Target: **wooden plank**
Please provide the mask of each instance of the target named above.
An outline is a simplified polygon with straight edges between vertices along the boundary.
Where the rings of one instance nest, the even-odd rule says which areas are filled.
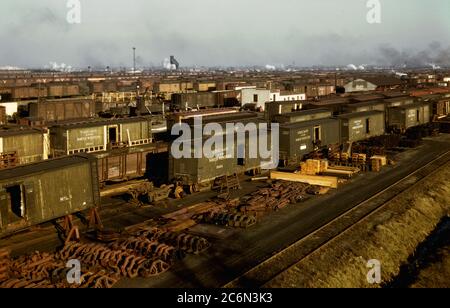
[[[277,180],[281,180],[293,182],[308,183],[306,184],[328,187],[333,188],[337,188],[338,184],[338,177],[317,176],[305,175],[297,173],[287,173],[272,171],[271,174],[271,179]]]

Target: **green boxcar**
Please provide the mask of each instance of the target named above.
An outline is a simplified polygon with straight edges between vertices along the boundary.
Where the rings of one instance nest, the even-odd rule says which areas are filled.
[[[44,144],[45,136],[43,130],[33,129],[25,129],[23,130],[14,129],[10,130],[6,130],[0,131],[0,153],[16,153],[18,159],[17,163],[20,165],[41,161],[47,158],[46,152],[44,148]]]
[[[388,126],[390,129],[394,129],[405,130],[412,127],[429,123],[430,121],[430,105],[427,103],[416,103],[414,104],[408,105],[390,108],[389,111]]]
[[[341,143],[350,142],[355,142],[371,138],[371,137],[383,135],[385,131],[385,113],[380,111],[369,111],[367,112],[361,112],[341,115],[337,117],[340,119],[341,131]]]
[[[37,163],[0,171],[0,237],[23,229],[95,207],[100,204],[96,160],[93,156],[77,155]]]
[[[151,117],[136,117],[130,118],[103,120],[92,120],[88,121],[59,124],[50,127],[51,153],[55,157],[80,153],[90,153],[101,152],[117,146],[137,146],[152,143],[153,139]]]
[[[309,121],[297,123],[286,124],[280,125],[280,160],[285,161],[292,161],[299,162],[303,159],[304,155],[308,154],[315,150],[315,148],[320,148],[332,144],[340,143],[339,126],[339,120],[335,119],[321,119],[319,120]]]

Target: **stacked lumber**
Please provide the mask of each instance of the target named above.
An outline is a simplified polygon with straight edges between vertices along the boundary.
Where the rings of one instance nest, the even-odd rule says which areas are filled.
[[[0,249],[0,282],[3,281],[7,280],[9,279],[10,263],[10,258],[9,251],[5,249]]]
[[[352,163],[355,164],[365,164],[367,160],[367,156],[366,154],[354,153],[352,156]]]
[[[331,166],[333,167],[328,167],[327,171],[323,173],[324,175],[340,177],[345,177],[350,178],[357,174],[362,170],[356,167],[336,166]]]
[[[326,160],[316,160],[310,159],[305,162],[301,164],[301,174],[308,175],[315,175],[326,171],[328,167],[328,161]]]
[[[372,155],[371,160],[372,171],[376,172],[380,172],[382,167],[387,165],[387,157],[385,156],[373,156]]]
[[[294,182],[304,183],[312,185],[328,187],[333,188],[337,188],[338,184],[338,177],[322,176],[318,176],[308,175],[297,173],[288,173],[284,172],[272,171],[271,174],[271,179],[276,180],[280,180]]]
[[[345,162],[349,160],[349,154],[344,152],[341,154],[341,161]]]
[[[371,160],[374,160],[375,159],[380,161],[381,162],[381,166],[386,166],[387,164],[387,157],[385,156],[375,155],[371,157]]]

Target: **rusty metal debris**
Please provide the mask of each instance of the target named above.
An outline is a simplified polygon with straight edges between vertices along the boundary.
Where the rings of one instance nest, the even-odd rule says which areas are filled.
[[[82,271],[80,277],[80,283],[69,284],[67,280],[67,274],[70,269],[66,267],[66,263],[55,254],[47,253],[41,253],[37,252],[28,256],[23,256],[11,262],[10,267],[11,274],[9,278],[0,283],[0,288],[110,288],[119,280],[116,276],[104,270],[95,270]]]
[[[184,233],[177,233],[165,231],[161,229],[156,228],[142,229],[139,235],[145,237],[150,240],[170,245],[178,249],[187,253],[198,254],[204,251],[210,247],[209,242],[204,238]]]
[[[294,204],[303,201],[308,197],[306,191],[310,185],[301,183],[293,183],[280,181],[267,188],[262,188],[251,194],[243,206],[240,207],[241,212],[247,213],[252,212],[260,214],[264,212],[277,210],[285,207],[290,204]]]
[[[101,267],[110,270],[119,275],[131,278],[142,277],[146,278],[160,274],[168,270],[170,265],[162,260],[135,255],[133,250],[114,250],[106,246],[99,244],[68,243],[58,255],[62,260],[78,259],[83,263],[93,267]]]
[[[145,237],[135,237],[116,241],[110,247],[115,250],[122,250],[126,251],[131,250],[140,255],[147,257],[155,257],[169,263],[171,263],[175,260],[176,256],[176,249],[172,246],[153,241]]]
[[[8,279],[10,274],[10,258],[9,251],[5,249],[0,249],[0,282]]]
[[[240,213],[229,213],[223,212],[221,213],[212,213],[196,215],[193,219],[200,223],[205,223],[232,227],[241,228],[248,228],[256,224],[257,220],[255,215],[248,215]]]

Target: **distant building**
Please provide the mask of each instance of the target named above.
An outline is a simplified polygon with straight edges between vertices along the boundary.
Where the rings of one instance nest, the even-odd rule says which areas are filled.
[[[306,95],[304,92],[296,91],[288,91],[276,90],[272,90],[270,94],[270,101],[272,102],[293,101],[301,101],[306,100]]]
[[[270,101],[270,90],[264,89],[242,89],[240,94],[238,97],[238,99],[243,107],[253,107],[257,110],[264,111],[265,105],[265,103]]]
[[[356,79],[348,83],[344,86],[346,93],[358,92],[369,91],[379,91],[394,90],[399,88],[404,85],[404,81],[393,77],[370,77],[362,79]]]

